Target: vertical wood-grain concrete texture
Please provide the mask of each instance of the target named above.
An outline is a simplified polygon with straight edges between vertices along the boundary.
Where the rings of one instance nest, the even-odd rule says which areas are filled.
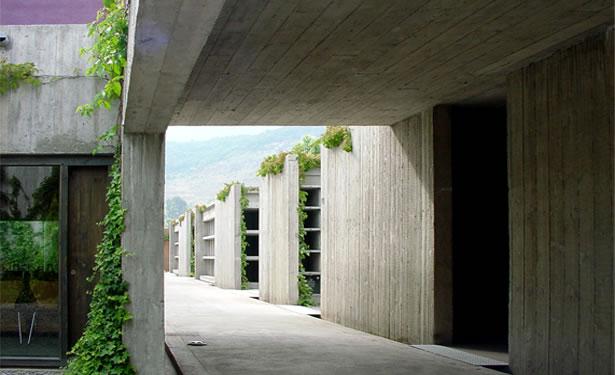
[[[369,127],[351,127],[353,150],[349,153],[339,149],[322,149],[322,192],[324,197],[322,209],[323,257],[321,309],[323,318],[346,326],[399,341],[413,343],[432,343],[434,339],[434,295],[433,158],[432,112],[425,111],[391,126]]]
[[[455,102],[474,96],[503,91],[506,72],[553,51],[555,47],[600,25],[613,22],[613,2],[601,0],[510,1],[506,0],[437,1],[321,0],[255,1],[227,0],[193,70],[184,93],[173,112],[172,125],[299,125],[325,124],[364,125],[392,125],[432,105]],[[152,75],[166,78],[166,71],[160,75],[158,61],[143,60],[143,69],[150,74],[142,76],[144,89],[150,89],[160,80],[151,80]],[[168,59],[176,59],[183,53],[189,62],[194,50],[183,47],[180,39],[181,48],[167,53]],[[164,98],[167,91],[158,89],[157,95]]]
[[[202,212],[199,206],[195,207],[194,235],[195,268],[194,277],[197,279],[205,278],[203,279],[213,283],[215,255],[215,247],[214,222],[215,204],[208,204]]]
[[[122,205],[126,209],[125,220],[125,230],[122,236],[122,247],[132,255],[123,257],[122,264],[123,276],[127,283],[130,302],[127,307],[133,318],[125,323],[123,339],[129,350],[132,365],[142,374],[161,374],[164,370],[164,294],[163,261],[160,250],[163,242],[163,234],[164,170],[164,134],[123,134],[122,136]]]
[[[178,269],[177,276],[189,276],[191,269],[192,245],[192,211],[188,210],[183,215],[183,219],[179,218],[178,221],[178,226],[179,230],[178,235]]]
[[[575,46],[558,52],[546,59],[511,73],[508,77],[508,118],[511,254],[510,364],[514,374],[614,374],[614,288],[613,284],[614,230],[613,181],[614,173],[613,76],[613,28],[608,33],[592,37]]]
[[[0,59],[4,58],[10,63],[20,63],[33,62],[38,70],[36,74],[41,79],[41,85],[35,88],[26,83],[0,97],[0,153],[90,154],[95,147],[99,136],[117,122],[117,106],[108,111],[97,111],[90,117],[83,117],[74,111],[78,105],[89,102],[104,83],[98,78],[84,74],[88,64],[87,59],[79,56],[79,48],[91,46],[92,41],[87,35],[87,25],[0,25],[0,30],[9,37],[10,47],[0,47]],[[102,152],[114,152],[113,144],[103,148]]]
[[[172,219],[169,223],[169,260],[168,258],[169,266],[169,272],[176,273],[178,269],[178,245],[179,241],[178,232],[179,231],[178,224]]]
[[[225,201],[217,200],[215,204],[215,283],[217,287],[228,289],[241,289],[241,237],[240,233],[241,223],[241,209],[240,205],[241,189],[241,184],[233,184]]]
[[[296,156],[292,155],[287,155],[284,166],[283,172],[277,175],[268,175],[262,179],[259,194],[259,227],[260,231],[259,242],[259,291],[260,299],[275,304],[296,304],[298,299],[298,288],[297,284],[299,255],[298,254],[298,217],[297,212],[299,188],[299,171]]]

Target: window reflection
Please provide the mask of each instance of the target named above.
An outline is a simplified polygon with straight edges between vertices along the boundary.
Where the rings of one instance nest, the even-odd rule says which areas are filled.
[[[58,268],[59,260],[59,167],[25,166],[0,166],[0,344],[2,357],[35,357],[56,358],[60,357],[60,324]]]

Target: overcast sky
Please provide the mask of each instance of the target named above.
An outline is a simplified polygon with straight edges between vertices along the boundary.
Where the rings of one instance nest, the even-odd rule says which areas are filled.
[[[279,128],[281,126],[169,126],[166,135],[166,141],[171,142],[181,142],[200,141],[220,137],[243,135],[259,134],[268,130]]]

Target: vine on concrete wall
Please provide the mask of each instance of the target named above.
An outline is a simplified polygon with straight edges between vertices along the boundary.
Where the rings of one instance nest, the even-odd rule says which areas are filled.
[[[126,64],[128,28],[128,10],[123,0],[103,0],[103,8],[98,11],[96,20],[88,25],[88,35],[95,40],[91,47],[85,47],[80,50],[81,55],[89,55],[89,61],[90,65],[85,74],[96,76],[106,81],[102,90],[96,93],[92,101],[78,107],[77,112],[84,116],[91,116],[96,109],[103,108],[110,109],[113,103],[121,98],[124,75]]]
[[[216,197],[219,201],[225,202],[233,185],[240,184],[241,189],[240,200],[241,215],[240,220],[241,255],[240,261],[241,283],[241,289],[248,289],[247,266],[247,227],[245,217],[245,211],[248,207],[249,201],[247,197],[248,189],[244,184],[236,181],[232,181],[224,185],[223,189],[219,191]]]
[[[298,298],[297,305],[310,306],[314,305],[313,298],[313,291],[304,274],[305,270],[303,260],[310,256],[309,247],[305,239],[306,233],[304,223],[308,216],[305,211],[305,207],[307,199],[307,192],[299,189],[299,203],[297,209],[299,228],[298,227],[299,250],[299,262],[298,285]]]
[[[107,189],[108,212],[101,223],[103,227],[103,237],[97,248],[93,273],[89,281],[96,281],[91,300],[87,323],[83,334],[69,353],[70,357],[66,369],[68,374],[134,374],[135,370],[131,365],[128,351],[123,342],[123,325],[132,317],[125,307],[129,302],[127,283],[123,279],[121,264],[125,252],[121,246],[121,236],[124,231],[124,216],[126,211],[121,204],[122,187],[121,172],[121,143],[116,149],[114,162],[110,173],[111,181]],[[106,80],[105,88],[96,95],[93,101],[77,108],[77,112],[84,116],[91,116],[95,110],[101,108],[110,109],[113,103],[121,98],[124,70],[126,63],[126,50],[128,26],[126,4],[121,0],[103,0],[104,7],[98,12],[96,21],[89,25],[89,35],[95,39],[91,48],[82,49],[81,53],[90,55],[90,66],[87,72]],[[99,138],[99,142],[110,140],[119,135],[120,127],[115,125]]]
[[[247,264],[247,226],[245,216],[245,212],[249,205],[249,201],[247,196],[248,190],[242,183],[241,186],[241,194],[240,199],[241,215],[240,226],[241,246],[241,289],[248,289]]]
[[[302,140],[293,147],[290,152],[281,152],[277,154],[266,157],[263,161],[257,174],[259,176],[264,177],[268,175],[276,175],[282,173],[286,156],[290,153],[297,157],[299,173],[299,182],[303,181],[306,171],[311,169],[320,167],[320,148],[321,138],[314,138],[306,135]],[[299,199],[297,208],[298,222],[299,258],[298,289],[298,305],[309,306],[313,305],[313,291],[308,282],[304,274],[305,268],[303,264],[303,260],[310,256],[309,247],[305,240],[305,230],[304,223],[307,218],[305,207],[307,199],[307,192],[299,190]]]
[[[109,208],[106,215],[101,223],[104,229],[102,241],[98,245],[93,273],[87,281],[97,281],[93,291],[87,323],[83,334],[69,353],[70,357],[67,368],[67,374],[135,374],[134,370],[130,364],[129,354],[122,340],[122,329],[125,322],[132,318],[125,306],[129,301],[126,283],[123,279],[121,267],[122,258],[125,253],[121,246],[121,236],[124,231],[124,216],[126,211],[121,205],[121,173],[120,169],[121,161],[119,147],[110,173],[111,181],[107,190],[106,200]]]
[[[28,62],[20,64],[15,64],[9,63],[4,59],[0,59],[0,96],[5,94],[10,91],[19,88],[22,83],[30,84],[35,87],[40,85],[41,81],[35,76],[37,69],[34,63]]]

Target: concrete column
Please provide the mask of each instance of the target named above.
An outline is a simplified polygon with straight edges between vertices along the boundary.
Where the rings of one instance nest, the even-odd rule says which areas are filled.
[[[234,184],[231,188],[229,194],[224,202],[216,201],[215,212],[215,252],[216,256],[215,267],[215,285],[221,288],[232,289],[241,289],[241,236],[240,232],[241,218],[241,209],[240,204],[241,188],[241,184]]]
[[[195,279],[199,279],[200,275],[204,275],[204,265],[202,257],[205,255],[204,243],[203,239],[204,233],[203,214],[197,205],[194,209],[195,216],[193,226],[194,224],[194,241],[195,263],[195,270],[193,275]]]
[[[263,179],[259,196],[260,217],[259,254],[259,287],[261,299],[268,302],[278,304],[296,304],[298,297],[298,287],[297,283],[298,269],[298,218],[297,213],[299,186],[299,174],[296,156],[288,155],[285,162],[283,173],[275,176],[268,176]]]
[[[174,220],[170,220],[168,226],[169,224],[169,260],[168,258],[169,266],[169,272],[174,272],[177,268],[177,260],[175,257],[177,254],[176,248],[176,244],[178,241],[178,236],[175,230],[176,225],[174,224]]]
[[[132,363],[138,373],[151,375],[164,373],[165,354],[164,347],[164,301],[163,257],[160,251],[163,244],[164,147],[164,134],[123,134],[122,139],[123,154],[122,159],[122,206],[127,210],[125,218],[126,229],[122,237],[122,247],[131,254],[123,259],[123,275],[129,286],[130,303],[128,307],[133,317],[124,327],[124,341],[128,348]]]
[[[178,255],[179,259],[178,264],[178,276],[189,276],[190,272],[190,267],[192,247],[192,211],[189,210],[184,213],[184,217],[179,224],[179,238]]]

